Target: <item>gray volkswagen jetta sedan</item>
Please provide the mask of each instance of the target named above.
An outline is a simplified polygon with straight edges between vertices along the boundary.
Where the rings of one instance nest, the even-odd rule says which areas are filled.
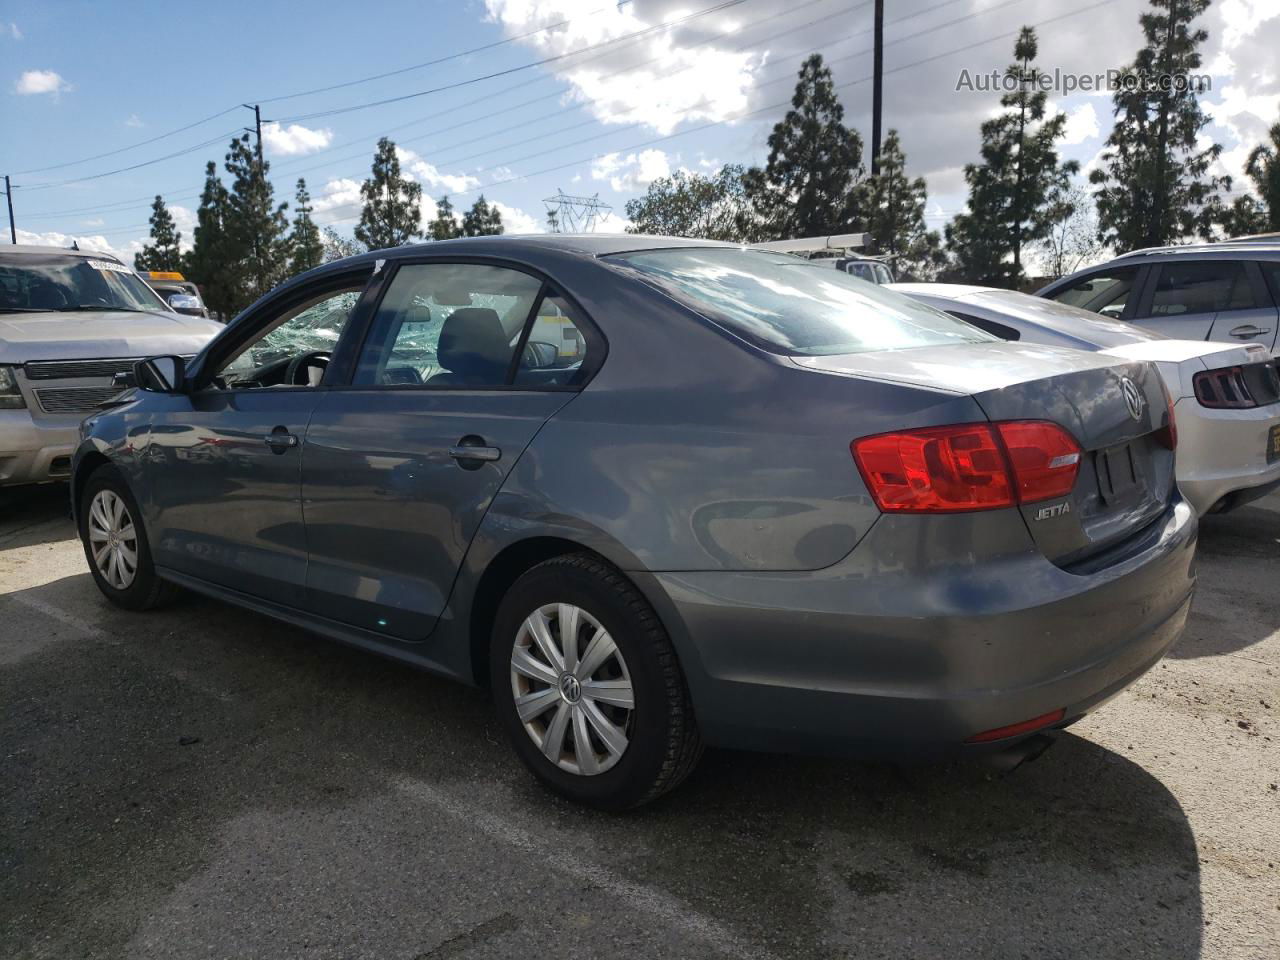
[[[404,247],[331,263],[288,282],[249,308],[188,365],[171,356],[139,362],[136,386],[85,422],[74,465],[73,501],[92,576],[110,601],[141,611],[183,586],[490,690],[513,747],[537,778],[571,798],[611,809],[643,804],[675,786],[691,771],[704,744],[786,751],[887,752],[902,758],[1003,748],[1078,719],[1151,668],[1182,630],[1192,592],[1196,518],[1174,487],[1175,431],[1160,378],[1150,365],[1060,348],[1012,344],[875,285],[785,255],[700,241],[638,236],[485,237]]]

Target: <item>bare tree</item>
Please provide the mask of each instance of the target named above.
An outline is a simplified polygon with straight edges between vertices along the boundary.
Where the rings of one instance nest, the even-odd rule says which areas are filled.
[[[1044,262],[1046,273],[1053,278],[1061,277],[1102,258],[1106,248],[1098,237],[1097,207],[1093,196],[1079,184],[1073,184],[1060,199],[1062,208],[1070,208],[1071,212],[1066,216],[1054,222],[1047,236],[1035,244],[1036,252]]]

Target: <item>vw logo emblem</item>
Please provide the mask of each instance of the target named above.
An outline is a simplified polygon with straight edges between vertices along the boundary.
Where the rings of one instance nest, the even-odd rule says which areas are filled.
[[[1120,383],[1122,393],[1131,418],[1136,421],[1141,419],[1144,405],[1144,399],[1136,384],[1127,377],[1122,377]]]
[[[572,704],[577,703],[581,696],[581,687],[577,678],[571,673],[565,673],[560,677],[559,684],[559,690],[561,695],[565,702]]]

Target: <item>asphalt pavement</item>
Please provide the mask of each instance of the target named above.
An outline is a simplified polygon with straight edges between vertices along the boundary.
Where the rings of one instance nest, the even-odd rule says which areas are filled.
[[[483,694],[193,595],[161,611],[133,615],[110,607],[95,590],[68,518],[64,488],[0,492],[0,957],[255,958],[794,958],[1280,958],[1280,495],[1202,524],[1199,590],[1187,633],[1163,663],[1100,712],[1062,733],[1048,753],[1006,775],[966,762],[926,767],[711,751],[691,779],[661,804],[622,817],[587,811],[548,795],[529,778],[502,740]]]

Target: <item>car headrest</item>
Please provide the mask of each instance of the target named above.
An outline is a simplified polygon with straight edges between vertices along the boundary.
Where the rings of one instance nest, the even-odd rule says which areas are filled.
[[[493,309],[468,307],[456,310],[444,321],[437,347],[437,362],[441,367],[463,378],[485,383],[502,383],[510,362],[511,348],[497,313]]]

